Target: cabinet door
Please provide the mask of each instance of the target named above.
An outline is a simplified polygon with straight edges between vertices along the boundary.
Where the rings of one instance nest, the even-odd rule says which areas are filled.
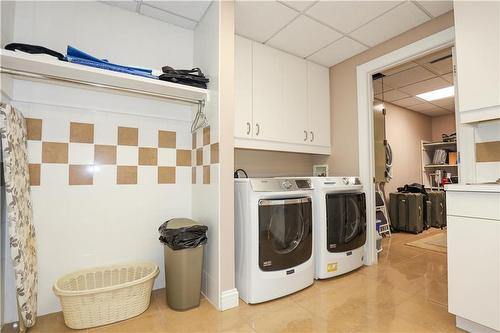
[[[461,112],[500,106],[500,2],[454,1],[457,74],[459,90],[459,106]]]
[[[284,109],[284,117],[283,122],[285,129],[283,140],[290,143],[308,143],[310,138],[308,123],[307,96],[307,65],[305,60],[285,53],[281,54],[283,70],[282,76],[283,94],[282,108]]]
[[[330,146],[330,94],[329,69],[309,62],[307,64],[307,79],[309,126],[310,135],[311,137],[310,144],[322,146]]]
[[[282,74],[283,68],[281,52],[275,49],[271,48],[259,43],[253,42],[253,49],[253,138],[263,140],[283,141],[285,131],[284,120],[284,109],[282,104],[283,98],[283,79]]]
[[[234,131],[235,137],[246,138],[252,138],[252,52],[252,41],[235,35],[235,118],[235,126]]]
[[[500,265],[500,221],[484,219],[453,216],[448,215],[447,240],[448,264],[448,307],[450,312],[456,315],[496,330],[500,330],[500,309],[499,305],[500,297],[499,273]]]

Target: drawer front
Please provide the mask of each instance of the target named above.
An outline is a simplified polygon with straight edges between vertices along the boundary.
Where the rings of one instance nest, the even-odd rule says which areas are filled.
[[[446,191],[447,209],[447,215],[454,216],[459,216],[477,218],[500,220],[500,193],[488,192],[464,192]]]

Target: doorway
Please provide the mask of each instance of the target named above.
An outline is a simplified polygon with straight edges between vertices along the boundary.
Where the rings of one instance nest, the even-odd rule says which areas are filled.
[[[358,124],[359,154],[359,167],[361,180],[365,186],[367,210],[367,241],[365,249],[365,264],[370,265],[378,262],[376,242],[377,238],[376,226],[375,173],[375,156],[373,103],[374,97],[373,80],[373,75],[395,67],[452,46],[454,42],[454,28],[452,27],[368,62],[357,67]]]

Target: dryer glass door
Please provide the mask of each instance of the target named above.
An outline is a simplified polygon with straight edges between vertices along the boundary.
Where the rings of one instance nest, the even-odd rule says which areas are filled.
[[[327,212],[327,250],[334,253],[345,252],[358,248],[364,245],[366,241],[366,206],[364,193],[354,193],[350,194],[326,194]]]
[[[287,269],[297,266],[306,261],[311,257],[312,251],[312,218],[311,199],[307,197],[305,198],[269,199],[259,201],[259,266],[262,271],[273,271]]]

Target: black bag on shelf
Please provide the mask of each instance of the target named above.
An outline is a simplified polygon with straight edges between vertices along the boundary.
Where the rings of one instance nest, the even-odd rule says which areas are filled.
[[[162,67],[163,74],[159,76],[160,80],[192,86],[205,89],[207,88],[207,84],[209,80],[203,73],[199,68],[194,68],[190,70],[176,70],[169,66]]]
[[[46,54],[57,58],[62,61],[63,59],[64,61],[64,55],[60,53],[42,46],[18,43],[11,43],[5,46],[6,51],[7,50],[14,51],[18,50],[24,52],[32,54]]]

